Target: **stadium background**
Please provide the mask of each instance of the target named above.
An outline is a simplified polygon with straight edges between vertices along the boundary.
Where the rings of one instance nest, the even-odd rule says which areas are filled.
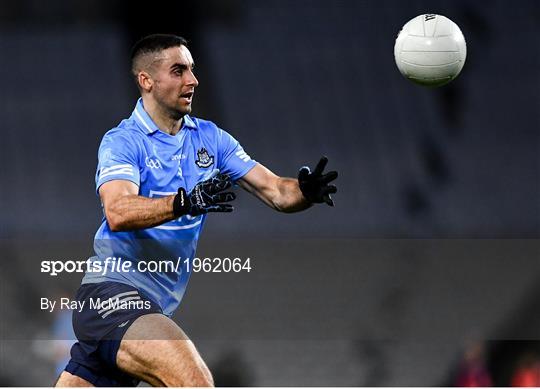
[[[189,39],[200,84],[195,96],[194,115],[213,120],[238,138],[251,156],[279,174],[294,176],[299,166],[316,163],[321,154],[329,155],[329,167],[340,172],[335,210],[322,206],[294,216],[274,213],[246,194],[241,194],[234,215],[211,217],[201,240],[199,255],[250,255],[259,273],[241,277],[198,275],[192,280],[177,318],[197,344],[221,385],[437,385],[454,383],[467,350],[484,348],[486,369],[496,384],[508,384],[523,357],[538,359],[540,249],[539,154],[539,6],[537,1],[319,1],[217,1],[140,3],[124,1],[39,1],[0,2],[0,50],[4,77],[1,92],[2,135],[0,208],[2,257],[0,276],[1,318],[0,385],[50,385],[55,378],[50,342],[54,316],[39,313],[39,297],[74,293],[80,276],[51,278],[39,273],[39,260],[88,257],[101,214],[94,188],[96,152],[102,134],[131,112],[138,93],[129,75],[129,50],[134,41],[150,32],[177,33]],[[400,27],[413,16],[428,12],[445,14],[460,26],[468,43],[468,59],[457,81],[437,90],[418,88],[400,77],[393,60],[393,42]]]

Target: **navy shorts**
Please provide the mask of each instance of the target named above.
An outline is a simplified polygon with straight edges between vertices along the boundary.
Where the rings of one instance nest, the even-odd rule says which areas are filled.
[[[104,282],[92,284],[82,284],[75,297],[78,302],[85,301],[81,312],[73,310],[73,326],[78,342],[74,344],[71,350],[71,358],[65,370],[70,373],[82,378],[98,387],[131,386],[138,386],[139,380],[119,370],[116,364],[116,357],[122,338],[129,327],[138,317],[152,313],[162,313],[160,307],[137,289],[129,285],[115,282]]]

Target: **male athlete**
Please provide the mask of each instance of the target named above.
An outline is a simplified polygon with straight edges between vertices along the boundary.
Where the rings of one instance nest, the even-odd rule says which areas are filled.
[[[193,344],[170,317],[178,306],[186,288],[189,274],[184,265],[175,271],[149,272],[127,270],[118,266],[121,259],[138,263],[151,258],[193,258],[198,238],[208,212],[231,212],[235,193],[227,191],[236,183],[274,209],[283,212],[295,212],[303,210],[315,203],[334,205],[330,195],[338,189],[329,183],[337,177],[337,172],[323,173],[327,160],[323,157],[313,172],[306,167],[301,168],[297,179],[279,177],[249,157],[234,138],[211,122],[190,117],[192,99],[198,82],[193,72],[194,63],[184,38],[172,35],[151,35],[138,42],[132,51],[132,71],[141,95],[131,116],[105,134],[100,146],[96,186],[103,205],[104,217],[95,237],[94,246],[96,255],[90,259],[103,267],[100,272],[87,270],[76,298],[85,304],[81,312],[74,311],[73,322],[78,341],[71,350],[71,359],[56,383],[57,387],[122,386],[135,386],[142,380],[154,386],[213,386],[212,376]]]

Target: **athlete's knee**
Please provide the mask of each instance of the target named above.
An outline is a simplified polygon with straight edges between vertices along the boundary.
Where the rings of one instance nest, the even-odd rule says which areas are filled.
[[[215,386],[213,377],[211,373],[208,368],[206,368],[205,381],[204,385],[203,386],[209,387],[213,387]]]
[[[190,381],[185,382],[181,385],[183,386],[188,387],[214,387],[214,382],[211,376],[210,377],[202,375]]]
[[[190,341],[150,340],[152,341],[124,341],[117,355],[117,365],[126,371],[155,386],[178,387],[214,387],[214,381],[208,368]]]
[[[210,371],[206,365],[205,366],[205,373],[204,371],[205,377],[205,381],[206,381],[204,386],[210,387],[214,387],[215,386],[213,377]]]
[[[171,320],[162,315],[147,315],[137,319],[127,331],[120,344],[116,359],[118,368],[152,384],[171,386],[213,386],[212,375],[193,344],[176,324]]]
[[[214,383],[213,378],[208,370],[201,369],[199,370],[193,370],[189,373],[183,372],[182,374],[178,374],[173,371],[162,372],[164,373],[160,380],[162,382],[167,386],[180,387],[214,387]]]
[[[161,364],[159,369],[156,369],[156,378],[167,386],[198,387],[214,387],[214,381],[211,373],[205,363],[196,350],[191,341],[168,341],[163,350],[168,355],[167,362]]]
[[[193,375],[186,380],[186,382],[183,382],[183,386],[196,387],[214,387],[214,381],[211,373],[205,364],[194,370]]]
[[[187,379],[183,378],[184,379],[179,379],[176,377],[169,380],[165,379],[161,381],[167,386],[170,387],[214,387],[214,383],[212,378],[202,374],[198,374],[200,375],[195,375]]]

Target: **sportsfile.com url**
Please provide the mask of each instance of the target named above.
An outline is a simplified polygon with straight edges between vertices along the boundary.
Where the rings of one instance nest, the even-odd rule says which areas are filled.
[[[110,273],[147,272],[161,273],[164,272],[178,272],[182,270],[189,272],[220,273],[229,273],[252,272],[251,258],[202,258],[184,259],[180,257],[176,260],[140,260],[135,262],[115,257],[108,257],[103,260],[92,259],[82,260],[69,260],[65,261],[55,260],[47,260],[41,261],[41,272],[53,276],[63,273],[96,273],[104,276]]]

